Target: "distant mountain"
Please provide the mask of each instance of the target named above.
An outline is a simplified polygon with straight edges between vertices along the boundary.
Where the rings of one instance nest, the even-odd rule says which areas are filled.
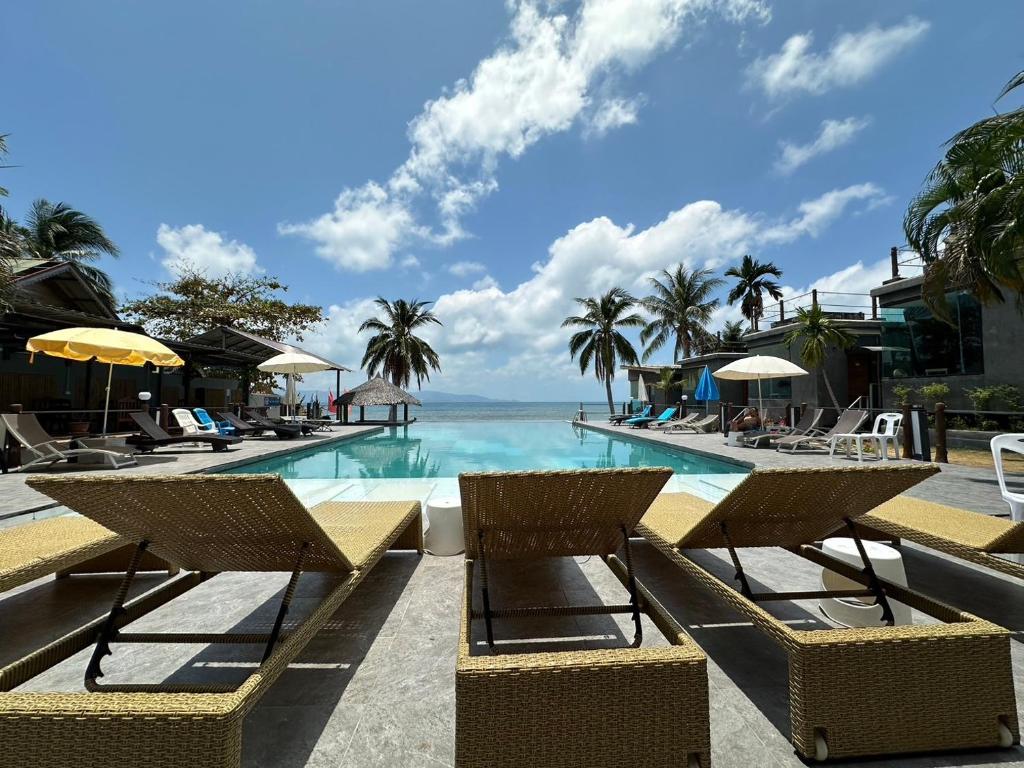
[[[425,403],[468,403],[491,402],[515,402],[513,401],[495,399],[473,394],[460,394],[429,390],[416,391],[412,389],[412,394]]]

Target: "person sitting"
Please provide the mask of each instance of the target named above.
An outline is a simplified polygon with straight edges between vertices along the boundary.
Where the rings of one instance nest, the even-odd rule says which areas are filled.
[[[741,412],[737,417],[730,421],[730,430],[733,431],[743,432],[761,429],[762,423],[761,417],[756,407],[750,407]]]

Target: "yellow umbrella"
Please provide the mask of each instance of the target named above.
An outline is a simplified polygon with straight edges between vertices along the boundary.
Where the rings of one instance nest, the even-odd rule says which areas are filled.
[[[185,362],[175,353],[159,341],[141,334],[105,328],[76,327],[58,330],[34,337],[27,341],[26,348],[33,356],[37,352],[60,358],[81,361],[95,360],[109,365],[103,423],[103,435],[106,431],[113,364],[140,366],[150,363],[160,367],[181,367]]]

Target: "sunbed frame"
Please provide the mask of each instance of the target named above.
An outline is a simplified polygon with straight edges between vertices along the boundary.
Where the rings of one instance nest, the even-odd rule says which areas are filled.
[[[0,741],[5,745],[0,764],[63,768],[71,758],[77,768],[144,765],[148,768],[238,768],[241,760],[242,722],[247,713],[366,576],[387,549],[423,549],[419,502],[324,503],[307,512],[279,477],[271,475],[141,477],[33,478],[30,484],[140,543],[146,540],[140,532],[153,532],[153,539],[136,551],[153,551],[177,562],[190,572],[170,582],[165,589],[182,593],[221,570],[294,571],[272,631],[266,635],[128,633],[120,628],[143,613],[132,603],[123,603],[131,573],[121,585],[86,673],[87,693],[0,693]],[[259,643],[265,646],[263,662],[238,686],[174,684],[101,685],[99,662],[111,642]],[[282,628],[299,569],[336,572],[344,577],[307,617],[287,632]],[[178,532],[209,520],[209,533],[200,540]],[[275,536],[261,537],[244,533],[270,523]]]
[[[670,469],[641,469],[511,473],[473,473],[460,476],[466,545],[465,587],[456,673],[456,768],[580,768],[598,765],[642,765],[648,768],[708,768],[711,760],[706,659],[703,652],[634,576],[627,534],[672,473]],[[486,563],[497,560],[528,560],[587,554],[601,557],[630,594],[629,604],[496,608],[492,605]],[[628,647],[536,653],[495,652],[493,622],[551,616],[586,616],[630,613],[635,633]],[[647,615],[670,643],[665,647],[638,647],[642,638],[641,614]],[[473,655],[472,620],[483,619],[490,653]],[[478,565],[483,608],[474,607],[474,576]],[[623,560],[614,553],[623,545]]]
[[[799,755],[812,760],[1006,746],[1020,739],[1010,658],[1010,634],[1005,629],[877,577],[852,524],[864,513],[936,471],[934,466],[895,465],[869,468],[756,470],[717,505],[686,494],[663,494],[635,529],[688,575],[746,617],[788,653],[791,737]],[[875,597],[888,623],[892,621],[888,600],[897,600],[944,623],[936,625],[888,626],[798,631],[760,606],[767,601],[812,599],[823,597]],[[861,584],[854,590],[765,593],[754,592],[736,550],[744,547],[779,546]],[[822,539],[840,526],[856,541],[865,566],[861,571],[806,544]],[[739,587],[733,587],[689,557],[685,550],[724,547],[732,558]]]

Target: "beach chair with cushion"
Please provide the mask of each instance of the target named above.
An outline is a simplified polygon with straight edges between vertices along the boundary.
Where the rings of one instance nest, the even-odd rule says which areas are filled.
[[[461,768],[588,768],[592,766],[710,766],[706,655],[633,575],[628,534],[672,473],[665,468],[460,474],[466,560],[465,591],[456,670],[456,767]],[[501,581],[488,580],[488,565],[500,561],[536,561],[547,557],[598,556],[604,559],[631,597],[621,605],[501,607]],[[473,636],[473,623],[481,621],[490,648],[501,627],[510,621],[552,616],[594,616],[611,614],[630,615],[634,640],[623,638],[621,647],[567,649],[563,651],[489,653]],[[642,614],[646,614],[668,642],[659,646],[642,647]],[[478,572],[482,605],[474,606],[474,575]],[[614,554],[622,548],[623,561]]]
[[[649,404],[646,407],[639,411],[635,411],[630,413],[613,415],[609,417],[609,422],[614,425],[619,425],[624,421],[633,418],[641,418],[650,416],[652,408]]]
[[[636,417],[628,419],[624,422],[631,428],[646,428],[652,425],[660,424],[669,422],[674,418],[677,408],[671,407],[666,409],[657,417]]]
[[[789,429],[775,429],[749,437],[744,437],[744,446],[749,447],[759,448],[772,446],[784,437],[813,435],[820,434],[817,429],[824,412],[823,408],[817,408],[812,410],[805,409],[796,425]]]
[[[868,533],[879,532],[891,536],[895,539],[905,539],[921,545],[1024,580],[1024,522],[973,512],[907,496],[899,496],[875,508],[858,520],[858,524],[868,528]]]
[[[270,419],[253,409],[247,409],[246,413],[248,417],[253,423],[266,429],[273,429],[280,439],[285,439],[311,433],[312,429],[309,425],[279,423]]]
[[[92,476],[87,479],[36,477],[35,488],[137,544],[136,553],[152,552],[190,571],[169,583],[195,585],[225,571],[292,573],[268,632],[238,634],[133,632],[121,604],[135,574],[129,569],[96,641],[94,653],[85,670],[85,693],[0,692],[0,740],[5,745],[0,763],[47,768],[69,766],[144,766],[148,768],[238,768],[241,763],[243,718],[390,548],[422,550],[419,502],[326,502],[308,511],[277,475],[187,475],[183,476]],[[253,646],[258,665],[237,682],[224,682],[224,675],[207,682],[171,681],[104,684],[100,665],[117,666],[120,643],[244,644]],[[316,604],[301,617],[285,621],[301,572],[334,573],[338,578],[316,592]],[[179,587],[177,601],[189,601],[188,591]]]
[[[19,444],[23,453],[20,471],[42,467],[49,467],[58,462],[83,457],[100,457],[108,468],[115,469],[136,464],[135,460],[130,454],[100,448],[58,448],[56,439],[49,435],[39,423],[35,414],[0,414],[0,431]],[[0,433],[0,446],[6,446],[6,438]]]
[[[805,435],[794,435],[782,438],[777,442],[776,449],[780,452],[796,452],[801,449],[818,450],[827,450],[833,438],[837,435],[855,433],[869,416],[869,412],[865,410],[846,409],[840,416],[836,424],[828,432],[813,431]]]
[[[203,443],[211,446],[214,451],[222,451],[227,450],[229,446],[241,443],[243,438],[236,436],[226,436],[209,434],[195,433],[172,436],[162,429],[147,412],[132,412],[130,416],[142,432],[126,437],[126,442],[144,452],[151,452],[157,448],[172,445]]]
[[[934,464],[867,467],[755,470],[717,505],[685,493],[660,495],[636,530],[690,576],[752,622],[788,653],[791,738],[800,755],[807,759],[846,758],[1007,746],[1020,739],[1010,657],[1009,631],[876,577],[858,536],[854,521],[939,470]],[[747,547],[781,547],[863,585],[856,590],[807,592],[755,592],[739,555]],[[813,600],[824,597],[867,598],[880,605],[886,626],[802,630],[761,608],[772,601]],[[861,548],[863,569],[844,564],[809,544],[842,528]],[[736,588],[695,562],[686,550],[725,548],[735,568]],[[893,626],[889,600],[896,600],[940,622]]]

